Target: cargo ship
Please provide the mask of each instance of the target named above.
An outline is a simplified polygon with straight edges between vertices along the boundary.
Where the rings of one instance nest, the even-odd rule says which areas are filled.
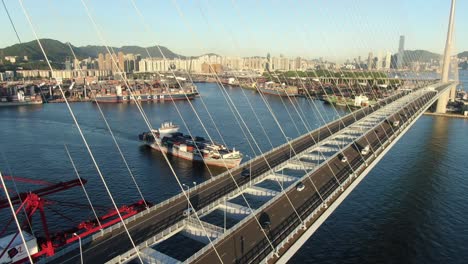
[[[43,101],[40,95],[37,95],[33,93],[32,95],[25,95],[23,91],[21,90],[14,95],[6,96],[1,96],[0,99],[0,106],[14,106],[35,105],[39,105],[43,103]]]
[[[274,82],[264,82],[266,83],[261,83],[257,85],[257,88],[261,93],[285,97],[287,96],[292,97],[297,96],[299,95],[298,90],[298,88],[294,86],[288,86],[287,88],[285,84],[278,84]]]
[[[233,168],[239,165],[243,156],[239,151],[228,149],[226,146],[206,140],[202,137],[195,137],[193,138],[189,135],[185,135],[179,131],[179,127],[171,122],[164,122],[159,129],[154,129],[149,132],[145,132],[139,135],[139,139],[149,146],[154,149],[180,158],[199,162],[203,162],[208,165],[229,168]]]
[[[144,102],[158,102],[180,100],[193,100],[199,93],[195,90],[189,90],[189,91],[181,89],[173,89],[156,93],[148,93],[140,94],[139,90],[131,94],[123,93],[121,86],[116,86],[114,94],[96,94],[94,97],[95,101],[99,103],[130,103],[135,101]]]

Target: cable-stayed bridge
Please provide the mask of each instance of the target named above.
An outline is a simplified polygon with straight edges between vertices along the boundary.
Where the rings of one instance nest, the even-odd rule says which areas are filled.
[[[402,89],[370,106],[352,112],[256,157],[238,167],[232,169],[167,200],[130,217],[118,222],[84,238],[77,238],[78,242],[62,248],[50,257],[39,259],[38,263],[130,263],[139,261],[147,263],[249,263],[286,262],[319,227],[392,147],[405,134],[424,112],[431,108],[438,112],[444,112],[448,101],[454,97],[457,82],[448,79],[448,71],[453,25],[452,17],[448,32],[442,79],[433,81],[423,80],[415,81],[415,85],[409,89]],[[179,244],[172,250],[160,246],[180,234],[189,238],[198,244]]]
[[[161,243],[180,232],[206,245],[184,260],[191,263],[250,263],[284,261],[290,258],[358,184],[375,165],[418,119],[428,109],[455,86],[455,82],[437,83],[425,84],[410,91],[402,91],[381,101],[377,105],[358,110],[274,149],[230,171],[217,176],[187,191],[196,214],[188,209],[187,198],[182,193],[126,220],[127,227],[136,244],[141,258],[148,263],[177,263],[182,261],[151,248],[156,244]],[[82,257],[87,262],[124,263],[138,257],[120,223],[82,241]],[[56,252],[54,257],[46,259],[58,263],[77,263],[81,260],[78,245]],[[228,227],[203,220],[216,210],[221,210],[226,217],[239,220],[234,226]],[[287,169],[302,171],[301,175],[289,176],[282,172]],[[267,181],[280,183],[280,188],[269,188],[264,185]],[[240,203],[245,198],[250,205]],[[263,202],[254,205],[254,200]]]
[[[380,101],[375,105],[357,110],[271,150],[234,169],[228,171],[125,220],[125,226],[118,224],[83,240],[83,245],[66,248],[47,261],[62,263],[94,262],[125,263],[139,260],[148,263],[285,263],[319,227],[392,147],[411,127],[425,111],[431,108],[438,112],[444,112],[449,99],[454,98],[457,82],[448,79],[453,28],[454,1],[452,4],[441,81],[421,81],[412,88],[400,91]],[[199,245],[179,243],[173,251],[159,246],[181,233]],[[191,252],[183,252],[185,248],[192,248]]]

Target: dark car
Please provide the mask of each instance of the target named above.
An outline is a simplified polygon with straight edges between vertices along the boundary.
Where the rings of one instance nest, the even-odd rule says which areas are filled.
[[[265,229],[269,229],[271,225],[271,223],[270,216],[265,212],[264,212],[260,215],[259,220],[260,223],[262,228]]]
[[[251,174],[249,169],[246,168],[242,170],[241,175],[243,177],[250,177]]]

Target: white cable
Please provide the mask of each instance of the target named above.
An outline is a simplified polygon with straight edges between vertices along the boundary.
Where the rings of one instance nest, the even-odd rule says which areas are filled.
[[[273,111],[271,107],[267,101],[266,100],[264,96],[261,92],[259,92],[261,97],[270,113],[276,121],[277,124],[281,131],[282,129],[282,128],[278,121],[277,122],[276,116]],[[290,148],[292,148],[291,144],[288,139],[290,137],[285,136],[283,130],[282,132],[285,137],[287,141],[290,145]],[[321,198],[322,198],[318,190],[312,180],[312,185],[313,185],[320,197]],[[296,209],[292,206],[299,219],[300,219],[302,223],[302,220]],[[286,196],[291,205],[293,204],[292,203],[289,198],[287,194],[286,195]],[[282,189],[283,193],[284,191],[283,186],[278,182],[278,183]],[[203,12],[200,8],[200,11],[203,15]],[[267,163],[269,167],[268,160],[267,162]],[[298,131],[299,133],[301,132],[299,131]],[[307,171],[304,172],[307,173]],[[294,125],[294,120],[293,123]],[[297,130],[297,125],[296,128]],[[271,171],[271,166],[270,169]]]
[[[12,180],[17,196],[21,203],[23,203],[23,200],[21,196],[19,195],[20,193],[18,188],[14,177],[13,176],[14,175],[12,171],[8,161],[4,153],[5,152],[1,152],[3,160],[5,161],[7,168],[8,172],[12,177]],[[33,234],[34,232],[34,230],[31,222],[29,218],[27,217],[26,216],[26,220],[30,229]],[[27,215],[26,209],[23,207],[22,209],[24,214]]]
[[[290,147],[295,153],[295,155],[297,155],[291,144],[288,139],[290,137],[287,137],[282,129],[281,125],[277,121],[276,117],[270,105],[261,91],[258,91],[262,99],[270,112],[275,120],[276,120],[277,124],[282,132],[282,133]],[[290,113],[287,107],[281,97],[280,98],[281,100],[291,119],[291,120],[299,133],[300,134],[301,134],[297,126],[292,118]],[[318,190],[313,181],[309,178],[312,184],[313,185],[322,201],[324,201],[324,200]],[[233,2],[237,11],[237,7],[234,0]],[[239,11],[237,15],[243,19],[243,17],[239,15]],[[302,120],[302,118],[296,109],[296,111],[301,118]],[[310,135],[315,143],[316,143],[312,136],[313,135]],[[295,106],[293,103],[293,107],[295,108]],[[308,130],[307,128],[308,132],[310,132],[309,128]],[[305,173],[307,173],[306,169],[305,171],[304,169]],[[237,44],[235,41],[234,42]]]
[[[0,179],[6,196],[14,219],[22,240],[24,246],[28,256],[30,263],[34,263],[27,244],[25,239],[15,211],[14,208],[13,204],[10,197],[5,183],[1,171],[0,172]]]
[[[190,198],[183,187],[169,160],[164,152],[162,152],[165,159],[168,164],[171,171],[175,177],[178,184],[182,192],[190,206],[193,210],[200,223],[201,222],[195,209],[190,200]],[[94,27],[96,32],[103,43],[105,43],[105,41],[87,5],[83,0],[81,1],[86,11],[87,15],[92,23]],[[154,138],[157,138],[152,130],[149,120],[142,108],[140,103],[134,99],[137,107],[139,110],[146,124],[152,133]],[[124,81],[126,86],[133,98],[135,98],[125,75],[120,71],[119,71]],[[207,234],[205,227],[201,225],[202,228],[213,247],[217,255],[222,263],[222,260],[216,249],[212,243],[210,238]],[[118,70],[119,67],[115,60],[114,56],[111,56],[111,60]],[[111,53],[108,45],[105,45],[107,51],[110,55]],[[160,142],[156,141],[160,148]]]
[[[265,101],[265,103],[273,117],[275,119],[276,117],[271,108],[269,104]],[[301,221],[302,223],[302,219],[301,218],[294,207],[293,205],[293,209],[296,213],[298,217]],[[286,195],[292,206],[291,200],[290,202],[289,198],[287,194]],[[263,96],[264,95],[261,95],[264,100],[265,100]],[[312,183],[314,186],[315,188],[315,185],[312,181]],[[317,192],[319,195],[320,197],[320,194],[321,193]],[[282,129],[281,126],[280,127],[279,125],[280,129]],[[281,188],[283,186],[280,184]],[[299,129],[298,132],[300,133]],[[282,188],[283,190],[284,193],[284,189]],[[291,116],[290,113],[289,115]],[[277,123],[279,124],[278,121]],[[296,128],[297,130],[297,125]],[[287,136],[286,138],[288,138]]]
[[[97,163],[84,135],[78,122],[70,106],[62,88],[60,83],[58,86],[66,104],[72,118],[76,126],[85,145],[88,152],[99,175],[115,209],[128,236],[132,245],[135,249],[139,259],[143,264],[139,251],[136,246],[130,234],[126,224],[119,210],[109,189],[102,173]],[[51,65],[47,55],[38,37],[35,29],[27,11],[26,10],[23,4],[23,0],[18,0],[20,4],[24,14],[26,16],[28,23],[30,27],[33,32],[39,46],[52,73],[53,75],[54,71]]]
[[[242,192],[241,195],[249,208],[252,212],[253,213],[254,211],[251,207],[249,203],[243,194]],[[238,184],[234,178],[230,171],[228,171],[229,174],[232,178],[234,182],[238,189],[240,189],[240,188]],[[253,214],[258,223],[259,223],[260,226],[260,224],[256,218],[255,214]],[[268,237],[268,235],[267,237],[265,233],[265,236],[269,241]],[[134,5],[135,8],[136,6],[133,1],[132,2]],[[239,116],[242,120],[242,117],[240,115]],[[161,54],[164,54],[161,52],[160,50]],[[234,104],[233,106],[235,107]],[[263,229],[262,231],[264,232]],[[247,129],[248,131],[248,128]]]
[[[232,105],[236,112],[240,118],[246,129],[252,138],[254,138],[251,133],[250,130],[247,125],[246,125],[244,120],[240,114],[237,108],[228,94],[226,93],[228,99]],[[249,203],[243,194],[242,192],[241,195],[249,208],[251,209],[252,215],[260,227],[261,225],[257,217],[253,212],[254,212],[251,207]],[[218,75],[216,73],[212,68],[211,65],[209,65],[212,72],[213,72],[217,82],[221,85],[220,86],[224,88],[224,87],[221,82]],[[276,250],[268,236],[266,235],[265,231],[261,228],[262,232],[268,241],[273,251],[277,251]],[[181,18],[185,20],[184,16],[177,3],[177,1],[173,1],[173,2],[177,9]],[[237,188],[240,188],[239,187],[237,183],[233,177],[234,184],[235,183]],[[267,164],[269,167],[269,164],[267,160]],[[253,143],[256,143],[255,139]],[[190,27],[187,28],[191,29]],[[263,158],[265,158],[264,155]]]
[[[102,226],[98,216],[96,212],[88,194],[85,187],[84,183],[83,183],[81,178],[77,169],[70,153],[66,144],[64,144],[64,147],[71,163],[77,177],[82,187],[84,193],[88,202],[90,205],[96,220],[100,228],[101,227],[102,229]]]
[[[146,200],[143,195],[139,186],[132,171],[131,170],[129,165],[125,157],[109,124],[100,106],[99,102],[96,99],[95,102],[102,117],[111,136],[126,167],[132,179],[133,183],[134,183],[141,198],[147,209],[149,208],[149,207]],[[70,42],[67,42],[68,45],[72,54],[73,54],[74,59],[77,60],[75,53],[72,48]],[[86,83],[84,83],[82,88],[86,89]],[[80,68],[80,71],[83,75],[84,71]]]
[[[372,87],[371,86],[371,91],[376,101],[378,98],[378,97],[376,93]],[[380,124],[380,126],[384,132],[387,138],[389,138],[389,136],[386,130],[384,129],[382,124]],[[391,124],[390,126],[391,128],[393,133],[395,133],[395,130],[393,126]],[[380,137],[377,137],[379,140],[381,146],[382,144],[380,140]],[[372,69],[368,69],[369,72],[372,73]],[[361,85],[358,85],[358,87],[362,89]],[[374,106],[372,105],[369,107],[374,108]],[[364,26],[368,26],[368,24],[364,24]],[[371,32],[370,27],[368,31],[369,32]],[[357,18],[356,20],[360,17],[356,16]],[[374,132],[376,135],[378,134],[374,131]],[[367,46],[368,50],[370,47]],[[352,12],[348,12],[351,14],[352,14]],[[360,42],[364,43],[363,41]],[[404,111],[406,112],[405,109]],[[379,59],[381,59],[380,57]],[[360,68],[360,65],[359,66]]]

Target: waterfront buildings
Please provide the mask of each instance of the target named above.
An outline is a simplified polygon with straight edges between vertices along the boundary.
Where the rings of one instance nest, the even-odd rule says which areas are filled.
[[[282,55],[278,57],[262,57],[258,56],[250,57],[236,57],[212,55],[202,55],[204,56],[169,59],[165,60],[161,58],[147,58],[139,61],[139,70],[136,72],[163,72],[171,70],[179,70],[188,71],[194,73],[208,73],[215,72],[219,73],[227,71],[234,71],[247,70],[261,72],[265,71],[267,68],[272,71],[281,71],[302,70],[313,69],[317,66],[321,66],[323,68],[330,69],[334,67],[334,63],[321,63],[316,60],[308,60],[300,57],[292,58],[288,58]]]

